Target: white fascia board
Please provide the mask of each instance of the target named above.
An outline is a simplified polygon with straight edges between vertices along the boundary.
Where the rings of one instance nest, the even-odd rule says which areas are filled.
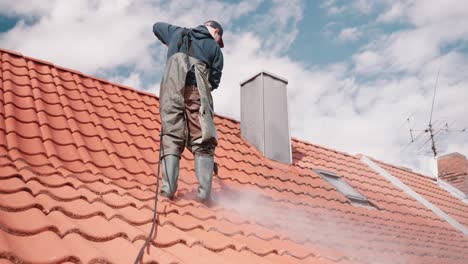
[[[464,235],[468,235],[468,229],[463,225],[447,214],[426,199],[422,196],[413,190],[407,185],[402,182],[396,177],[392,175],[367,157],[363,155],[361,158],[361,161],[368,165],[371,168],[386,179],[399,188],[407,194],[422,204],[448,223],[458,230],[462,232]]]

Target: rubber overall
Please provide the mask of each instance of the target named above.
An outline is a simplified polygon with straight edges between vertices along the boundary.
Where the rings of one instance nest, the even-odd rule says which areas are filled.
[[[217,144],[217,134],[213,119],[214,115],[213,102],[211,94],[212,89],[209,80],[209,70],[204,63],[190,55],[190,36],[184,35],[179,51],[168,59],[160,87],[160,109],[162,125],[162,143],[163,155],[162,159],[163,183],[161,190],[163,195],[172,198],[176,192],[179,173],[179,159],[186,146],[194,154],[196,175],[199,181],[198,198],[203,201],[209,199],[211,192],[211,188],[214,160],[214,151]],[[186,84],[188,71],[193,68],[197,86]]]

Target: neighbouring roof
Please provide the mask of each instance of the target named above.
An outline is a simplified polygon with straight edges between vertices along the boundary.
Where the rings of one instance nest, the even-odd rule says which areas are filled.
[[[0,50],[0,262],[27,263],[132,263],[150,231],[156,176],[160,124],[158,97],[6,50]],[[220,171],[213,181],[213,192],[217,203],[211,208],[194,201],[198,181],[194,175],[193,156],[187,151],[183,153],[177,200],[173,202],[161,198],[158,208],[160,219],[156,237],[143,259],[144,263],[413,263],[465,263],[468,256],[468,237],[366,165],[358,157],[296,139],[292,141],[293,163],[288,165],[268,160],[240,136],[240,123],[218,114],[215,119],[220,142],[215,154]],[[468,206],[445,191],[433,179],[378,161],[373,161],[462,224],[468,227]],[[365,197],[373,206],[354,205],[313,170],[328,171],[337,175]]]
[[[443,188],[441,188],[440,184],[435,180],[420,174],[413,172],[407,171],[401,168],[379,161],[378,162],[381,167],[400,179],[403,182],[412,188],[413,190],[422,195],[428,200],[463,225],[468,228],[468,204],[464,203],[461,199],[451,194]]]

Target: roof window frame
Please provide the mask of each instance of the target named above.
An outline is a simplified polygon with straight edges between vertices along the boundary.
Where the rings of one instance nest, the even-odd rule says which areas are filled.
[[[353,205],[362,206],[370,208],[378,208],[374,204],[370,202],[368,198],[358,191],[340,176],[333,172],[323,170],[319,169],[313,169],[320,177],[332,186],[333,186],[335,190],[347,198]]]

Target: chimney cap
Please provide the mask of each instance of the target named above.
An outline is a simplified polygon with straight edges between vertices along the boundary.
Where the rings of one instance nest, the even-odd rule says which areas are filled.
[[[452,153],[446,154],[438,157],[438,160],[450,157],[457,156],[466,158],[465,155],[462,154],[458,152],[454,152]]]
[[[280,77],[276,75],[266,71],[263,70],[257,73],[245,80],[241,82],[240,83],[241,87],[242,86],[250,81],[254,79],[261,74],[264,74],[276,79],[277,79],[285,83],[286,84],[288,84],[288,80],[286,78]]]

